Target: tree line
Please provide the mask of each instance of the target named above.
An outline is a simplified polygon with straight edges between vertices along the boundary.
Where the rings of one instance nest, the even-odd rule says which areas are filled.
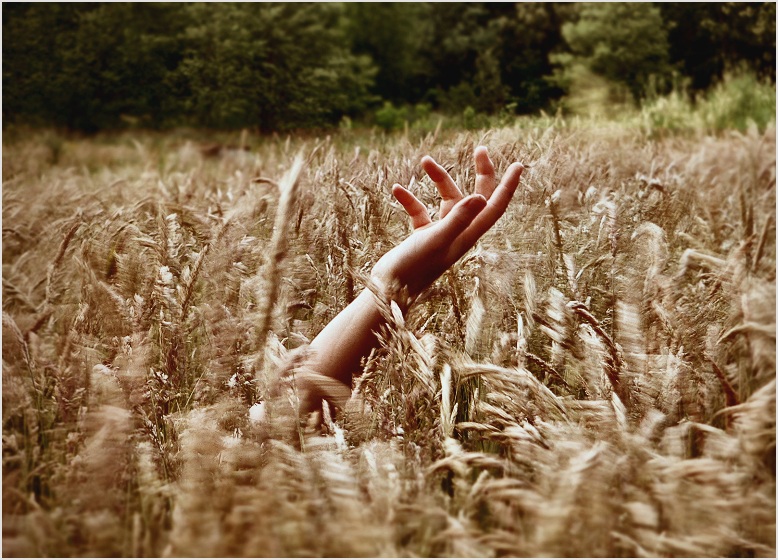
[[[603,80],[624,98],[636,101],[680,87],[692,93],[706,91],[729,71],[747,69],[763,80],[775,82],[776,3],[416,3],[6,3],[3,7],[3,122],[93,131],[134,125],[155,128],[186,126],[218,128],[253,127],[266,132],[338,125],[345,118],[371,122],[385,107],[407,107],[420,111],[534,114],[540,110],[554,111],[575,86],[592,79]]]

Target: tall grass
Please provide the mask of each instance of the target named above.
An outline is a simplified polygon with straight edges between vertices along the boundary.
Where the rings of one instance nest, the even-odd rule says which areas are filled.
[[[422,137],[385,135],[241,140],[248,150],[203,150],[179,136],[116,136],[99,141],[62,139],[55,146],[35,134],[3,145],[3,553],[8,556],[662,556],[775,555],[775,131],[773,126],[690,136],[654,135],[633,127],[585,128],[523,125],[480,134],[439,131]],[[283,420],[294,416],[295,394],[270,390],[279,373],[357,292],[372,264],[410,230],[403,213],[389,194],[392,183],[410,184],[421,200],[434,205],[437,193],[418,165],[428,152],[450,169],[459,183],[473,189],[472,150],[485,142],[500,172],[517,159],[527,167],[515,199],[497,226],[405,315],[390,306],[383,346],[367,359],[349,403],[316,432]],[[249,412],[262,408],[267,422]]]
[[[738,130],[744,133],[749,127],[756,126],[760,131],[775,123],[776,93],[775,84],[759,81],[752,73],[741,71],[726,75],[724,79],[708,91],[694,99],[683,89],[676,89],[668,95],[649,99],[641,107],[639,121],[647,131],[652,132],[705,130],[711,132]]]

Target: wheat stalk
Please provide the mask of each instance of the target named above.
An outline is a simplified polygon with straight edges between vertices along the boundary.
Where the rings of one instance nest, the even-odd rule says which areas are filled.
[[[266,274],[265,291],[262,300],[256,334],[256,342],[259,349],[264,347],[271,324],[273,309],[279,293],[283,259],[286,255],[290,230],[291,217],[294,212],[300,178],[304,162],[301,152],[296,157],[290,169],[279,184],[280,196],[273,229],[273,235],[270,241]]]

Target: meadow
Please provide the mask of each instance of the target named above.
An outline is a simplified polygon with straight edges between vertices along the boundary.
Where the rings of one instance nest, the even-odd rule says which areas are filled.
[[[3,222],[3,556],[372,556],[535,557],[775,556],[775,207],[776,144],[774,124],[736,130],[661,131],[617,124],[535,119],[485,131],[378,132],[345,130],[328,136],[259,137],[251,134],[127,133],[85,138],[25,131],[3,134]],[[425,293],[407,315],[392,314],[380,348],[366,360],[349,404],[314,431],[295,419],[295,392],[271,395],[281,369],[359,292],[373,263],[411,231],[403,210],[390,196],[391,185],[399,181],[435,209],[437,191],[419,167],[422,156],[432,154],[469,193],[473,187],[472,149],[484,144],[500,174],[515,160],[527,167],[509,210],[477,246]],[[298,153],[304,164],[297,184],[286,178]]]

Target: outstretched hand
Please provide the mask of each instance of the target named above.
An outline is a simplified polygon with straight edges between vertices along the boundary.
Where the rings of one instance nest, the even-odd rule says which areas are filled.
[[[409,215],[414,231],[407,239],[384,255],[375,265],[372,275],[376,281],[386,287],[399,283],[399,288],[407,288],[409,295],[415,297],[430,285],[465,254],[504,213],[517,187],[524,167],[519,163],[514,163],[509,167],[496,187],[495,169],[485,147],[479,146],[474,153],[476,172],[475,193],[465,197],[448,172],[427,155],[422,160],[422,167],[435,184],[442,198],[438,221],[432,221],[426,208],[410,191],[398,184],[393,185],[392,193]]]
[[[409,215],[414,231],[408,238],[384,255],[373,268],[372,279],[390,298],[397,287],[413,298],[417,296],[465,254],[504,213],[518,185],[524,167],[518,163],[511,164],[496,187],[495,170],[485,147],[477,147],[474,155],[476,171],[475,193],[466,197],[445,170],[430,157],[422,158],[422,167],[435,184],[442,198],[438,220],[433,222],[426,208],[409,190],[394,184],[393,193]],[[376,334],[385,320],[373,294],[367,288],[321,330],[309,346],[309,353],[301,365],[295,368],[294,380],[299,391],[300,412],[305,413],[315,410],[323,400],[342,406],[351,394],[352,376],[360,370],[360,361],[378,345]]]

